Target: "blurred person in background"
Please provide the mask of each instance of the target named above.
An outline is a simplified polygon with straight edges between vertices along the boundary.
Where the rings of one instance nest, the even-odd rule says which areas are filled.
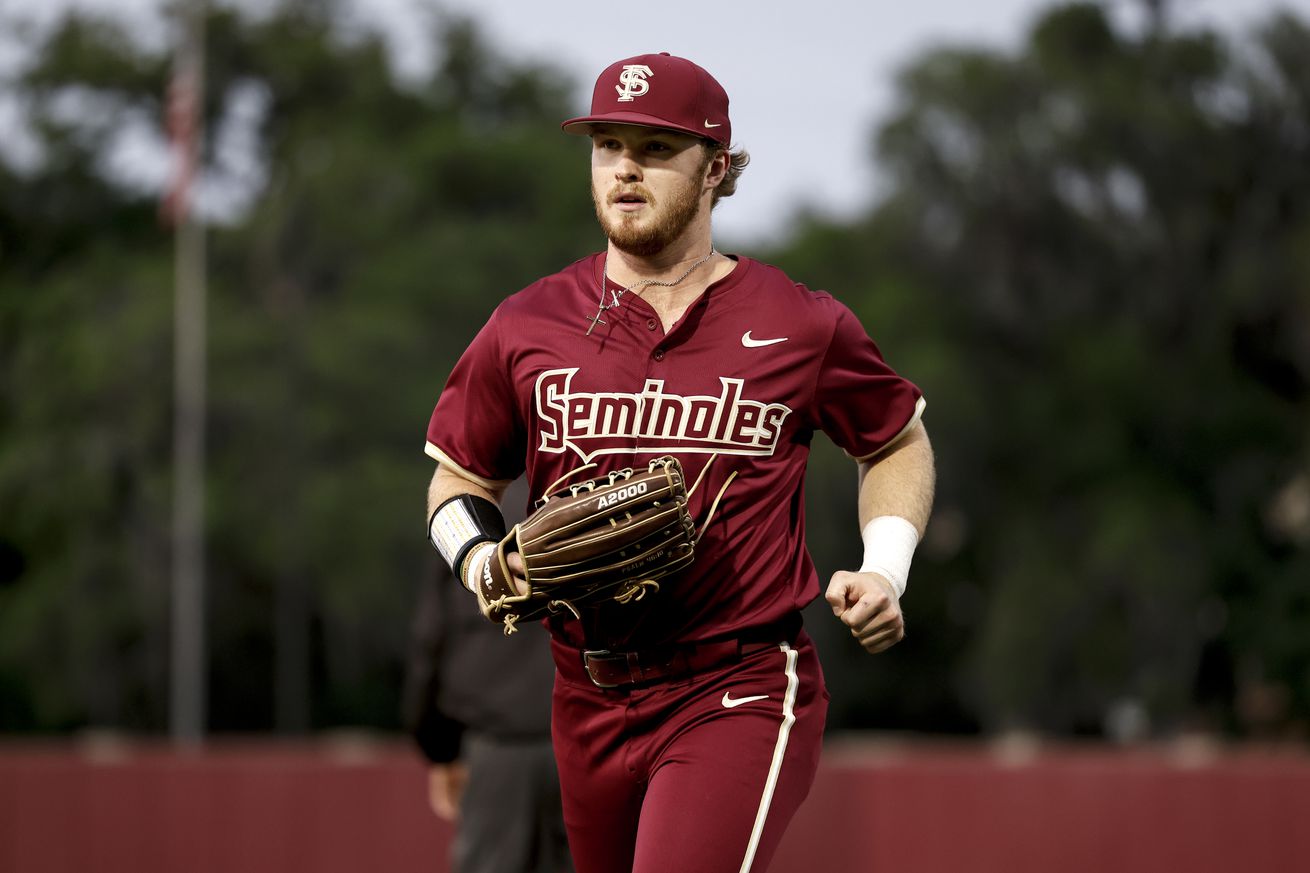
[[[421,586],[414,619],[404,693],[404,722],[429,764],[428,799],[435,814],[457,827],[451,859],[453,873],[572,873],[562,816],[559,783],[550,737],[550,701],[554,670],[544,629],[534,624],[509,637],[481,616],[476,602],[454,579],[448,567],[438,559]],[[525,491],[515,487],[517,498],[506,503],[520,505]]]

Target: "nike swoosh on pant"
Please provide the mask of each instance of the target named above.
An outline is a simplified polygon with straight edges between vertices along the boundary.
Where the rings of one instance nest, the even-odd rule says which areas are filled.
[[[733,708],[749,702],[760,700],[767,699],[769,695],[758,695],[750,696],[734,699],[730,697],[730,692],[725,692],[722,701],[722,705],[726,708]]]

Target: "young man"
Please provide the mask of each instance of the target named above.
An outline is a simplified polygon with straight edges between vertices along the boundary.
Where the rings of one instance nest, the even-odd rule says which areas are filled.
[[[930,514],[934,472],[918,388],[892,371],[850,311],[826,293],[811,291],[765,264],[716,252],[711,241],[711,207],[734,189],[746,156],[731,151],[727,94],[705,70],[685,59],[658,53],[618,61],[597,79],[590,114],[564,122],[565,131],[591,137],[592,192],[607,247],[503,301],[456,365],[429,421],[427,451],[439,464],[429,490],[429,533],[444,554],[465,553],[455,569],[471,588],[485,554],[441,539],[456,520],[479,527],[481,539],[498,539],[496,508],[504,484],[526,470],[533,499],[584,463],[597,466],[584,477],[674,454],[692,483],[705,474],[690,509],[704,529],[693,562],[636,603],[603,605],[549,618],[556,669],[553,733],[570,844],[578,873],[721,873],[764,870],[789,820],[809,790],[817,765],[828,699],[812,643],[800,626],[800,610],[819,594],[817,577],[804,543],[802,488],[810,438],[821,429],[859,463],[859,517],[867,549],[861,572],[837,572],[825,591],[834,612],[869,652],[880,652],[903,638],[900,601],[912,553]]]

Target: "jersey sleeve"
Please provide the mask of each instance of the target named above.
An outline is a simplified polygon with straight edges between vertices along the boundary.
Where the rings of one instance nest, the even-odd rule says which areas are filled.
[[[426,453],[440,463],[453,467],[469,478],[488,487],[499,487],[518,477],[524,470],[525,427],[519,413],[519,404],[509,371],[509,359],[503,348],[498,310],[477,335],[455,365],[431,415],[427,431]]]
[[[820,368],[811,411],[812,419],[839,447],[856,460],[868,460],[890,446],[917,422],[926,404],[918,387],[892,370],[853,313],[845,306],[833,299],[837,312],[837,322]]]

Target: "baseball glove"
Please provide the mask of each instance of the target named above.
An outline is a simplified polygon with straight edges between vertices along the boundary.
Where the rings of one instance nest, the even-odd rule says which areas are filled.
[[[578,615],[578,607],[607,601],[634,602],[659,587],[657,580],[693,562],[696,538],[695,524],[687,509],[688,495],[680,462],[666,455],[649,462],[645,470],[624,469],[562,489],[543,498],[535,511],[513,528],[488,557],[477,575],[476,592],[483,615],[505,625],[505,634],[514,633],[516,622],[566,610]],[[514,587],[506,556],[516,551],[522,556],[529,592],[520,595]]]

